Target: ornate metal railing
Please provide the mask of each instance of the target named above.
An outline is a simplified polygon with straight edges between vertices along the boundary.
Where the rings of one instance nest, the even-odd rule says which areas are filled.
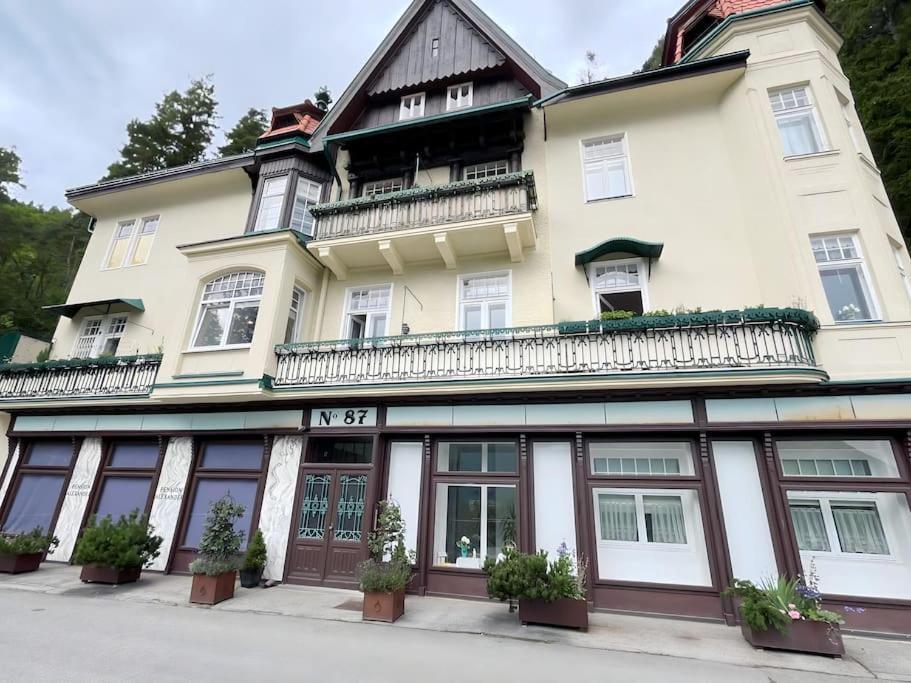
[[[317,205],[310,210],[317,220],[316,239],[328,239],[386,232],[410,228],[431,226],[519,214],[536,209],[536,193],[533,171],[523,171],[476,181],[461,181],[433,187],[422,187],[370,197]]]
[[[151,392],[161,360],[161,354],[120,357],[47,361],[42,363],[0,365],[0,401],[18,401],[32,399],[100,397],[111,396],[144,395]]]
[[[811,338],[818,325],[811,314],[793,309],[756,309],[764,312],[753,315],[741,310],[697,315],[669,316],[605,322],[593,321],[508,329],[411,335],[360,340],[325,341],[276,346],[277,370],[270,383],[275,387],[515,378],[520,377],[624,375],[750,368],[815,368]]]

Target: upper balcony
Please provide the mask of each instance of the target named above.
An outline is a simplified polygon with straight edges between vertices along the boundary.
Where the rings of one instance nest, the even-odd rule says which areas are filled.
[[[345,279],[348,268],[374,267],[386,264],[397,274],[401,274],[408,263],[440,259],[450,268],[456,268],[458,256],[507,252],[514,263],[523,260],[523,250],[537,245],[532,212],[538,209],[534,173],[529,170],[479,180],[461,181],[438,186],[416,188],[375,196],[318,205],[310,209],[317,220],[316,237],[309,247],[341,279]]]

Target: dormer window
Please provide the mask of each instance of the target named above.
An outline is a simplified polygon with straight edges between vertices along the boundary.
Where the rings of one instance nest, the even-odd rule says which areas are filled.
[[[448,87],[447,92],[447,111],[450,111],[472,106],[473,85],[471,82]]]
[[[431,45],[431,58],[435,58],[439,56],[439,52],[440,40],[439,38],[433,38]]]
[[[399,120],[407,120],[424,116],[425,93],[421,92],[403,96],[401,99]]]
[[[255,224],[253,230],[258,231],[276,230],[280,223],[285,192],[288,180],[287,176],[265,179],[262,194]]]
[[[314,218],[310,212],[310,208],[319,202],[322,190],[322,184],[300,176],[293,171],[289,174],[263,179],[261,194],[252,232],[270,231],[287,228],[312,237],[314,230]],[[290,212],[288,212],[288,202],[290,202]]]
[[[314,218],[310,212],[310,208],[318,203],[321,192],[321,185],[304,178],[298,178],[289,227],[293,230],[303,233],[309,236],[313,235]]]

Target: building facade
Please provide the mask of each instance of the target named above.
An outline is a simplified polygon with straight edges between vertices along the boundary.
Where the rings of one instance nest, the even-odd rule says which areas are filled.
[[[510,545],[553,553],[563,544],[588,558],[592,607],[736,621],[735,605],[721,593],[733,579],[818,572],[827,603],[841,609],[851,630],[911,633],[911,265],[837,58],[840,41],[818,2],[693,0],[670,20],[662,69],[571,87],[551,75],[469,0],[415,0],[328,113],[306,103],[273,110],[272,124],[253,153],[70,190],[69,202],[95,218],[93,234],[57,328],[50,362],[0,366],[0,401],[8,446],[0,484],[0,527],[7,531],[51,528],[62,541],[52,560],[66,562],[88,517],[142,509],[166,541],[153,569],[186,573],[210,502],[228,492],[246,507],[240,530],[263,529],[269,553],[266,577],[291,583],[353,587],[378,499],[399,501],[416,561],[412,591],[449,596],[484,596],[483,561]],[[472,541],[467,558],[455,546],[463,535]]]

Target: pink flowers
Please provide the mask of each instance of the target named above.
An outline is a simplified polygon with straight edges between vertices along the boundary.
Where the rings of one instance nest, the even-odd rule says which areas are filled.
[[[788,616],[793,620],[799,620],[801,617],[800,612],[792,609],[788,611]]]

